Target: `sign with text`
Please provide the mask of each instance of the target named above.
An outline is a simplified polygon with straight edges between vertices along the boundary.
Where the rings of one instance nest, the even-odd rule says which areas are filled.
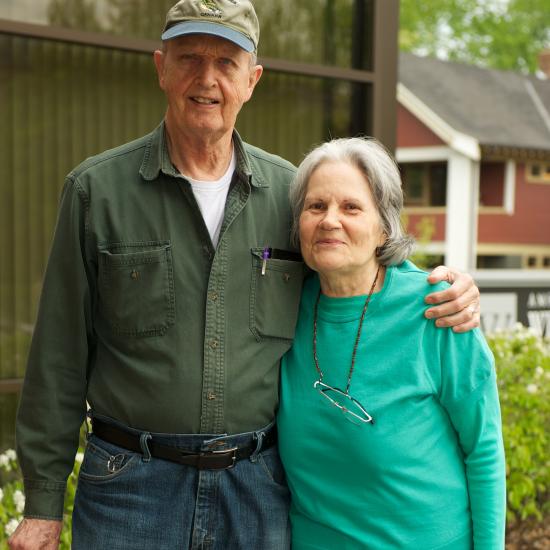
[[[481,323],[483,331],[489,333],[499,329],[506,329],[511,328],[518,322],[530,327],[540,335],[550,337],[550,272],[538,270],[480,270],[472,274],[481,291]]]

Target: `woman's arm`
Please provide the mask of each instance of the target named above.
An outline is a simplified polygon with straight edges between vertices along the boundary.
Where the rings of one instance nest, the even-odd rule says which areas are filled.
[[[446,410],[457,433],[460,446],[463,452],[472,518],[475,550],[496,550],[504,548],[506,495],[505,490],[506,477],[504,451],[502,437],[500,409],[492,355],[480,333],[476,330],[472,334],[452,335],[443,342],[441,374],[442,378],[441,401]]]
[[[449,409],[452,422],[458,434],[460,445],[464,452],[464,457],[472,517],[475,550],[495,550],[504,548],[506,496],[505,489],[505,464],[501,428],[500,410],[495,377],[491,376],[472,396],[456,406]]]

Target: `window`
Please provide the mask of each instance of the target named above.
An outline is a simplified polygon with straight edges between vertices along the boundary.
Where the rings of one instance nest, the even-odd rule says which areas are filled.
[[[508,255],[477,255],[477,269],[550,269],[550,256],[541,255],[536,252],[530,254],[520,255],[512,253]]]
[[[526,178],[528,182],[535,183],[550,183],[550,162],[539,162],[529,163],[526,168]]]
[[[446,163],[409,163],[401,165],[405,206],[439,207],[446,205],[447,172],[447,167]]]
[[[518,255],[477,255],[477,269],[518,269],[522,268],[522,257]]]

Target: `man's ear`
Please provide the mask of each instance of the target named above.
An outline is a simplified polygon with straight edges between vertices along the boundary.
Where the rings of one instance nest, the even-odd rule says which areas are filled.
[[[263,73],[263,66],[259,65],[256,65],[250,69],[249,81],[248,86],[248,96],[246,99],[247,102],[251,97],[255,87],[259,81]]]
[[[153,54],[154,58],[154,61],[157,73],[160,88],[164,91],[164,72],[165,56],[165,52],[161,50],[155,50]]]

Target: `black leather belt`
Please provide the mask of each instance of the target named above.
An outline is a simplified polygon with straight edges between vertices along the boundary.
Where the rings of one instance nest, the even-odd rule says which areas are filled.
[[[229,449],[205,451],[188,451],[167,445],[159,443],[154,438],[146,440],[151,456],[184,465],[192,466],[200,470],[208,470],[227,469],[233,467],[237,461],[250,457],[257,450],[257,441],[255,440],[243,447],[233,447]],[[92,423],[93,433],[102,439],[108,442],[135,452],[143,453],[139,436],[97,419],[93,418]],[[267,449],[275,444],[277,440],[277,431],[275,426],[267,431],[263,438],[260,452]]]

